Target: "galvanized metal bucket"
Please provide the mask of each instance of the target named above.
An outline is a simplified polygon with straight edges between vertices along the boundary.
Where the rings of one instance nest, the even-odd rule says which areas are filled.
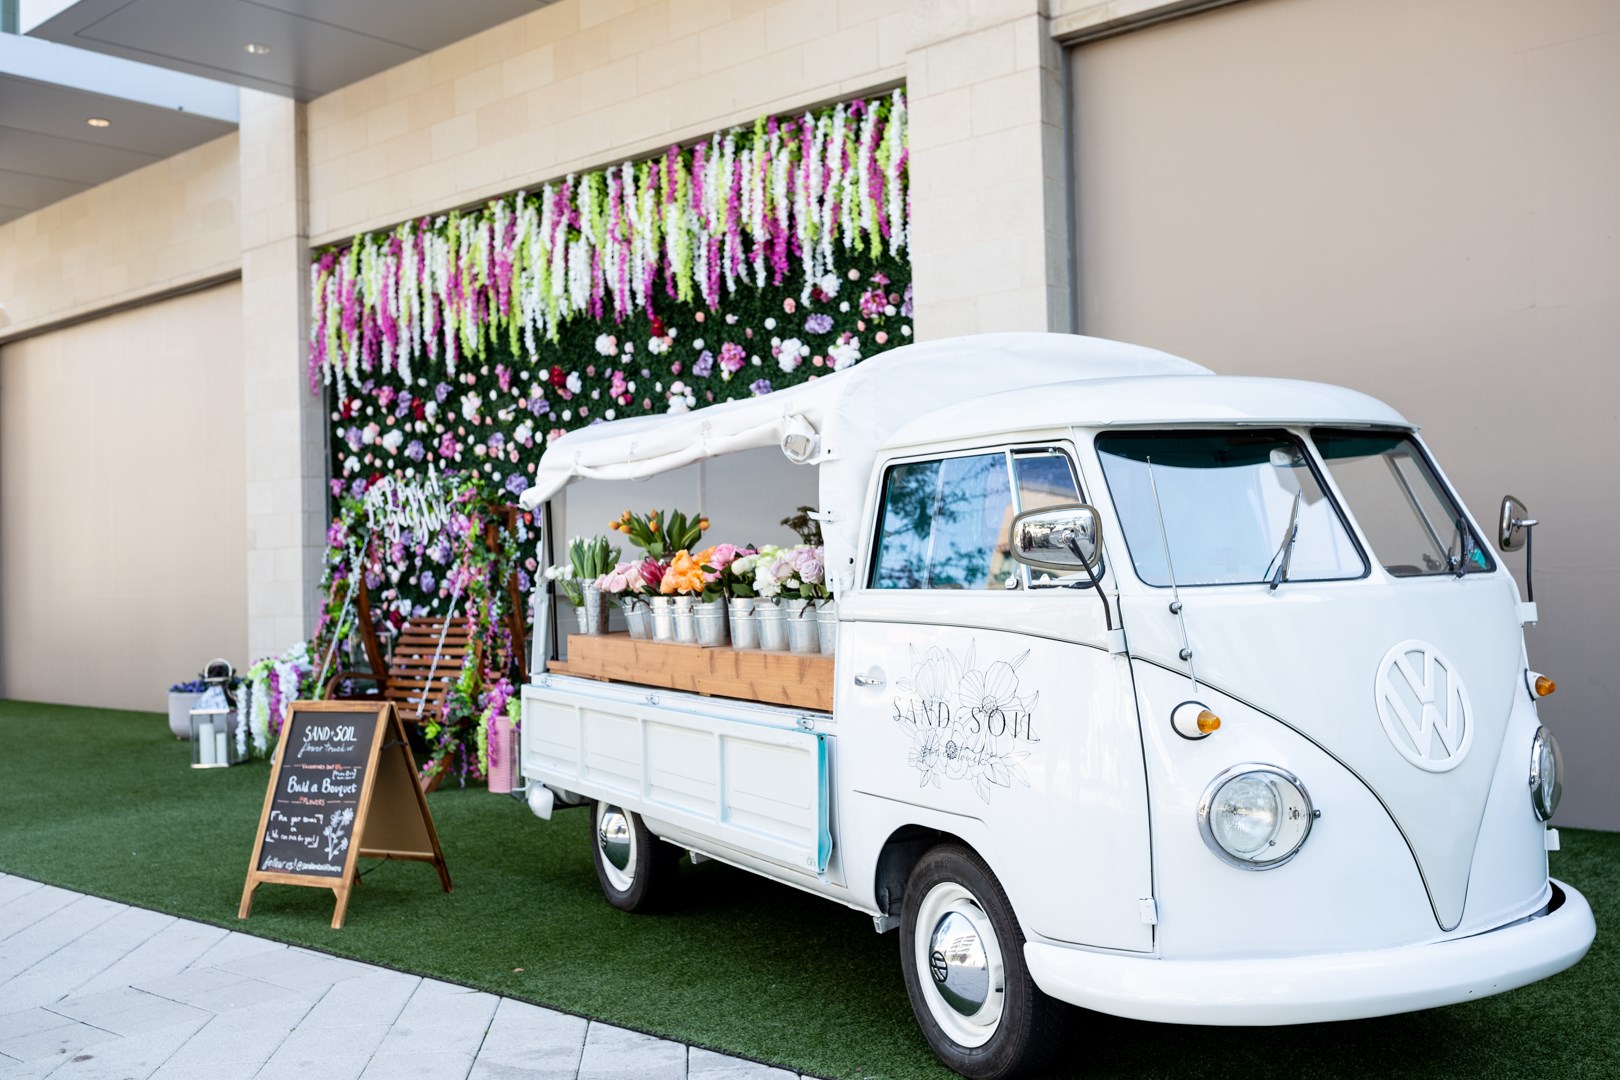
[[[632,640],[645,640],[651,637],[650,612],[645,599],[628,597],[621,600],[621,607],[625,620],[629,636]]]
[[[758,626],[759,648],[768,651],[784,652],[789,650],[786,606],[768,601],[758,601],[753,613]]]
[[[731,598],[730,603],[730,634],[733,647],[740,649],[758,649],[760,645],[758,624],[755,613],[757,601],[753,598]]]
[[[694,598],[690,596],[674,596],[673,604],[674,640],[679,643],[696,644],[696,624],[693,610]]]
[[[794,599],[785,602],[787,630],[790,651],[803,654],[816,654],[820,652],[818,623],[814,600]]]
[[[693,608],[696,631],[696,643],[702,647],[719,647],[727,645],[730,639],[728,628],[727,607],[726,601],[722,598],[707,602],[695,602]]]
[[[608,634],[608,598],[593,581],[581,584],[583,603],[581,607],[583,632],[589,635],[599,636]]]
[[[837,600],[828,598],[817,602],[816,617],[821,653],[834,656],[838,630],[838,617]]]
[[[653,641],[673,641],[675,637],[673,598],[661,596],[650,598],[650,615]]]

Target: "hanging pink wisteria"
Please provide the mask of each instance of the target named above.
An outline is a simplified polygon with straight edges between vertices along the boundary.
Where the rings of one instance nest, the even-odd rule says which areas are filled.
[[[752,129],[720,133],[691,148],[568,178],[471,210],[403,224],[391,232],[365,235],[319,256],[311,267],[312,313],[309,371],[313,391],[327,383],[340,400],[371,375],[392,376],[407,385],[426,374],[454,373],[470,358],[482,359],[496,342],[511,356],[535,363],[563,325],[579,317],[616,324],[634,316],[657,317],[660,303],[715,311],[739,289],[794,286],[802,302],[836,291],[841,258],[905,258],[908,243],[907,112],[904,94],[898,90],[884,100],[850,102],[798,118],[759,120]]]

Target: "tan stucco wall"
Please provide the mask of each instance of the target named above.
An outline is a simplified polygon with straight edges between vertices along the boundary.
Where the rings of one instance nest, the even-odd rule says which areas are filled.
[[[32,330],[182,288],[195,282],[229,274],[240,268],[240,235],[237,225],[239,139],[233,133],[128,174],[0,226],[0,342]]]
[[[1612,719],[1620,636],[1620,563],[1612,555],[1620,520],[1611,463],[1620,428],[1620,200],[1614,195],[1620,172],[1620,2],[1528,4],[1507,0],[1254,0],[1076,49],[1072,57],[1079,305],[1083,331],[1165,348],[1229,373],[1287,375],[1348,385],[1383,398],[1417,422],[1477,518],[1491,521],[1505,491],[1524,497],[1538,518],[1536,580],[1542,624],[1526,633],[1531,662],[1561,684],[1541,713],[1563,742],[1569,771],[1562,822],[1620,829],[1613,777],[1620,769],[1620,728]],[[1522,572],[1523,554],[1505,560]]]
[[[632,156],[774,112],[795,109],[904,79],[906,59],[905,4],[900,0],[560,0],[532,13],[315,100],[308,106],[310,238],[320,244]]]
[[[214,655],[241,665],[247,658],[241,289],[233,282],[0,346],[0,697],[129,708],[162,709],[169,683],[192,676]]]

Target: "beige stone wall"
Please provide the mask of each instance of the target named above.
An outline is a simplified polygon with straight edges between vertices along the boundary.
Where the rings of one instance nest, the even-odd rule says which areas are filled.
[[[137,308],[0,347],[0,697],[139,709],[162,709],[168,684],[191,676],[216,655],[240,665],[247,660],[240,286],[232,283]]]
[[[987,0],[973,5],[949,0],[913,0],[907,5],[909,50],[907,70],[911,123],[912,262],[918,339],[1007,330],[1070,330],[1068,259],[1064,107],[1060,50],[1053,42],[1044,7],[1038,0]]]
[[[244,453],[246,488],[249,651],[255,658],[279,654],[312,634],[317,616],[327,511],[324,400],[311,394],[306,376],[308,303],[304,106],[284,97],[244,90],[241,101],[241,227],[243,348],[240,357],[244,380]]]
[[[1620,395],[1620,207],[1612,182],[1620,172],[1620,5],[1478,0],[1255,0],[1082,47],[1073,56],[1079,290],[1084,331],[1180,352],[1226,373],[1293,376],[1348,385],[1387,400],[1418,423],[1477,519],[1493,520],[1504,492],[1524,497],[1537,518],[1536,583],[1542,623],[1526,633],[1530,661],[1561,684],[1540,712],[1563,742],[1569,771],[1563,822],[1620,829],[1613,777],[1620,768],[1620,728],[1611,721],[1614,659],[1620,635],[1620,566],[1612,552],[1620,521],[1610,463],[1620,434],[1615,402]],[[1523,554],[1503,558],[1522,573]]]
[[[317,245],[623,159],[773,112],[794,109],[902,81],[907,74],[903,0],[558,0],[544,8],[316,100],[308,106],[310,237]]]
[[[168,292],[195,282],[233,273],[241,266],[238,224],[238,138],[233,133],[123,176],[0,226],[0,342],[34,329]]]

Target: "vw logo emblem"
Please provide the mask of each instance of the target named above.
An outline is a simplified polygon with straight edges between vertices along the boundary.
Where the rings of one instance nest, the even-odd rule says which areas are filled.
[[[1429,772],[1445,772],[1456,768],[1468,753],[1474,733],[1471,705],[1465,686],[1454,665],[1431,644],[1411,638],[1392,647],[1380,662],[1375,683],[1376,704],[1382,725],[1394,748],[1410,763]]]
[[[938,950],[933,950],[930,955],[929,964],[931,974],[935,982],[942,984],[946,982],[949,974],[949,970],[946,959],[942,951]]]

